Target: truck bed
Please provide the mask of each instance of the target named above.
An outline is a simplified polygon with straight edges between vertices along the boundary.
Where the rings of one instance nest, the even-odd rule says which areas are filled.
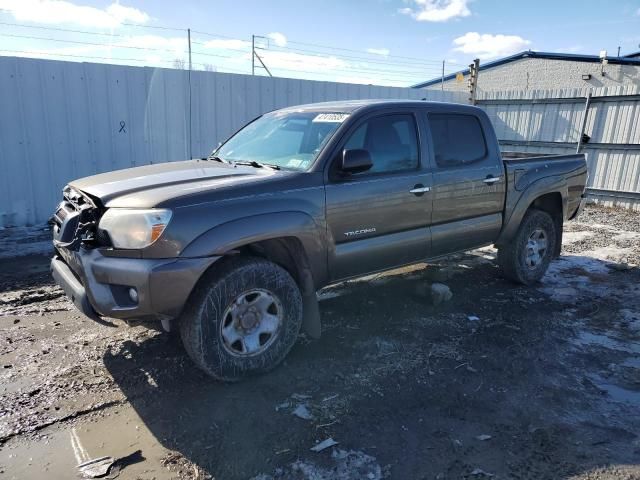
[[[545,154],[537,152],[524,152],[506,151],[502,151],[501,156],[503,160],[508,161],[527,160],[535,158],[548,159],[552,159],[549,157],[562,157],[573,156],[573,154],[560,154],[562,155],[554,154]]]
[[[566,190],[566,219],[572,217],[577,210],[581,202],[587,177],[587,171],[584,153],[560,155],[517,152],[501,152],[508,183],[505,207],[505,212],[512,212],[523,197],[527,196],[527,189],[531,184],[539,182],[560,182]],[[526,198],[522,204],[529,204]]]

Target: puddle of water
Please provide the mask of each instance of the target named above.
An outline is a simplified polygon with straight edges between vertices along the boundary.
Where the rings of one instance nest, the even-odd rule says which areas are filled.
[[[325,300],[339,297],[344,295],[348,293],[348,291],[346,290],[328,290],[326,291],[322,291],[318,293],[317,292],[317,297],[318,301],[322,301]]]
[[[133,409],[129,407],[110,408],[109,415],[96,420],[83,423],[74,427],[69,424],[61,428],[52,427],[43,430],[37,439],[16,438],[6,443],[0,452],[0,463],[4,470],[3,479],[58,478],[78,478],[77,465],[87,460],[103,456],[111,456],[117,459],[141,450],[145,461],[126,466],[120,473],[119,479],[135,479],[141,476],[163,480],[171,478],[170,472],[161,466],[160,461],[167,451],[160,444]]]
[[[640,352],[640,343],[632,341],[621,341],[604,334],[593,333],[593,332],[582,331],[578,335],[572,342],[577,345],[582,347],[589,346],[598,346],[612,350],[638,355]]]
[[[640,369],[640,357],[633,357],[626,359],[621,365],[621,366],[626,367]]]
[[[631,404],[640,405],[640,391],[632,390],[610,383],[608,381],[597,375],[589,375],[589,378],[597,387],[606,392],[610,399],[616,402]]]

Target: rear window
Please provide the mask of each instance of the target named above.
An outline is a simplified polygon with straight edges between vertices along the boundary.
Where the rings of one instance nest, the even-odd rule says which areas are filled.
[[[435,159],[438,167],[452,167],[477,162],[486,157],[487,151],[483,130],[477,117],[471,115],[457,114],[429,114],[429,123],[432,135]]]

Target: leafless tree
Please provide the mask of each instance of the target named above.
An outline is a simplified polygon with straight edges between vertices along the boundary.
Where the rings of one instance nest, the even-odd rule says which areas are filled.
[[[177,69],[181,69],[184,70],[185,68],[185,60],[183,59],[177,58],[173,60],[173,68]]]

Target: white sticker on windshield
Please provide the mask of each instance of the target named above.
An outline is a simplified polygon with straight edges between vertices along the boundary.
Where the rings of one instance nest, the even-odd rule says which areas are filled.
[[[302,159],[290,159],[287,164],[287,167],[298,168],[302,165],[303,161]]]
[[[322,122],[337,123],[341,123],[350,115],[346,113],[322,113],[317,115],[313,118],[312,122]]]

